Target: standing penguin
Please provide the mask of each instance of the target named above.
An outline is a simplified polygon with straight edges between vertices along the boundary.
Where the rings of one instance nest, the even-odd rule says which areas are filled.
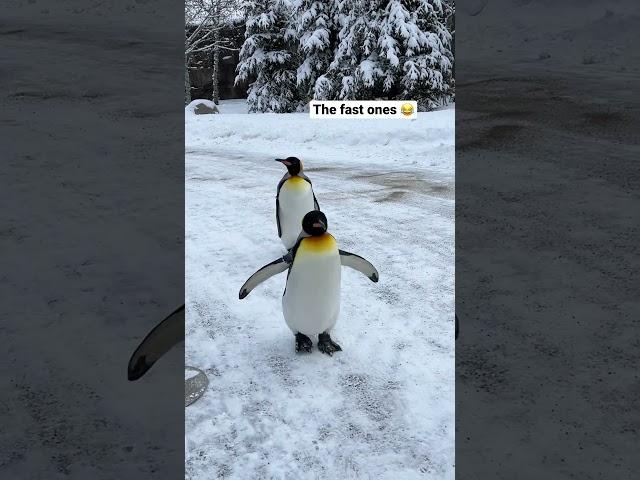
[[[278,235],[287,250],[291,249],[295,244],[300,233],[301,222],[305,214],[313,210],[320,210],[319,205],[313,191],[311,180],[304,174],[302,161],[295,157],[275,160],[286,166],[287,170],[277,187],[276,204],[276,218],[278,230]]]
[[[295,350],[310,352],[312,347],[311,337],[318,336],[318,350],[329,355],[341,350],[340,346],[332,340],[329,333],[337,321],[340,305],[341,266],[347,266],[362,273],[374,282],[378,282],[379,276],[374,266],[362,257],[339,249],[335,238],[327,232],[328,223],[324,213],[316,210],[307,213],[302,220],[302,231],[293,248],[284,256],[264,266],[250,277],[240,289],[239,298],[243,299],[258,285],[271,277],[288,269],[287,281],[282,300],[283,312],[287,324],[295,335]]]

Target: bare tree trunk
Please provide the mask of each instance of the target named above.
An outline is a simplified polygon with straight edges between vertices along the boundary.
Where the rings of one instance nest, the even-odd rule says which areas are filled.
[[[189,58],[187,54],[185,57],[185,105],[189,104],[191,101],[191,85],[189,73]]]
[[[218,106],[220,98],[219,91],[219,74],[220,70],[219,65],[220,59],[219,36],[218,30],[214,34],[214,47],[212,51],[212,68],[212,98],[213,102]]]

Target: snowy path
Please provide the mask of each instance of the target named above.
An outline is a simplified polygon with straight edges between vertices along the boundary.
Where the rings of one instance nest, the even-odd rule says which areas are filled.
[[[187,118],[186,172],[186,280],[187,320],[186,363],[206,370],[212,382],[203,398],[186,410],[186,478],[283,479],[347,478],[372,479],[453,478],[454,448],[454,353],[453,349],[454,261],[453,111],[433,113],[450,125],[446,137],[424,147],[439,151],[441,161],[433,168],[393,161],[395,144],[369,144],[372,160],[352,163],[331,154],[335,145],[315,145],[315,155],[299,155],[304,161],[320,204],[329,221],[329,228],[342,248],[364,256],[377,266],[382,279],[375,285],[355,271],[343,269],[342,309],[333,337],[344,349],[332,358],[317,352],[299,357],[293,350],[293,336],[282,319],[281,299],[286,273],[268,280],[243,301],[237,299],[239,287],[254,270],[284,253],[275,227],[275,188],[284,168],[272,160],[283,145],[278,137],[264,143],[263,153],[251,156],[234,135],[219,134],[224,129],[248,135],[260,129],[260,115],[191,116]],[[268,131],[290,134],[287,125],[294,118],[302,131],[320,128],[302,115],[271,116]]]

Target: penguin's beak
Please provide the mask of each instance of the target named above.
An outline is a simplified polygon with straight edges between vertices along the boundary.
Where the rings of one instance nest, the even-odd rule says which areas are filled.
[[[291,164],[292,163],[285,159],[275,159],[275,161],[279,162],[287,166],[290,166]]]
[[[320,220],[316,221],[318,222],[314,222],[313,227],[316,228],[321,228],[326,231],[326,225]]]

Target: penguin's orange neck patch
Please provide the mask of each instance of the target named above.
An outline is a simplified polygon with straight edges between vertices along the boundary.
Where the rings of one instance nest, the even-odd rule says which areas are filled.
[[[317,237],[308,237],[303,239],[298,249],[298,253],[304,252],[305,253],[326,253],[334,251],[337,249],[337,243],[335,239],[331,234],[325,233],[324,235]]]
[[[301,177],[297,176],[293,176],[286,181],[284,185],[285,188],[290,189],[300,190],[308,188],[309,185],[308,182]]]

